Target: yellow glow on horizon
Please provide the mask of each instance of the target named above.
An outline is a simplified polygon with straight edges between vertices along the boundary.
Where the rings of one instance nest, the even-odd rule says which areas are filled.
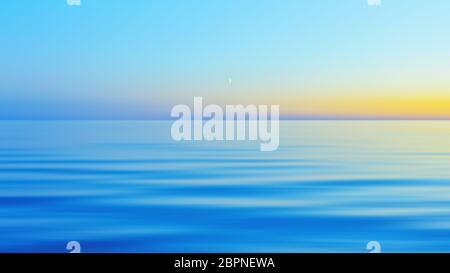
[[[365,98],[343,97],[313,98],[297,99],[289,101],[282,102],[281,110],[284,114],[291,115],[331,116],[378,117],[421,118],[450,118],[450,96],[448,97],[381,97]]]

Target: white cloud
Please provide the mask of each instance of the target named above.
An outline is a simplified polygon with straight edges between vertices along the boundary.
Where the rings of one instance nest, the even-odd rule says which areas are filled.
[[[70,6],[80,6],[81,4],[81,0],[66,0],[67,4]]]
[[[368,5],[371,6],[380,6],[381,4],[381,0],[366,0]]]

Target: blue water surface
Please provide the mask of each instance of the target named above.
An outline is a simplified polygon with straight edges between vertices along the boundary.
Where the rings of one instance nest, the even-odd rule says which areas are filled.
[[[174,142],[170,136],[171,121],[0,121],[0,252],[67,252],[66,245],[69,241],[79,241],[83,252],[367,252],[366,245],[369,241],[379,241],[383,252],[450,252],[450,121],[281,121],[280,146],[276,152],[260,152],[258,142]]]

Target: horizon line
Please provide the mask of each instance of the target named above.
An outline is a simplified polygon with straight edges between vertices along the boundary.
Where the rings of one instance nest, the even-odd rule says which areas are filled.
[[[320,117],[298,118],[287,117],[278,119],[281,121],[450,121],[450,117],[435,118],[419,117],[385,117],[387,118],[379,117]],[[0,118],[0,122],[9,121],[172,121],[179,120],[174,118],[7,118],[9,119]],[[204,121],[208,121],[205,118]],[[245,119],[246,122],[249,119]]]

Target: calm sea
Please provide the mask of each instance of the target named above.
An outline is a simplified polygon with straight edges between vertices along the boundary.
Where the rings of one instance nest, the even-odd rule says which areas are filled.
[[[259,152],[259,142],[173,142],[170,136],[171,121],[0,121],[0,252],[66,252],[67,241],[79,241],[83,252],[367,252],[366,245],[369,241],[379,241],[383,252],[409,252],[450,251],[450,121],[282,121],[280,131],[280,146],[277,152]]]

